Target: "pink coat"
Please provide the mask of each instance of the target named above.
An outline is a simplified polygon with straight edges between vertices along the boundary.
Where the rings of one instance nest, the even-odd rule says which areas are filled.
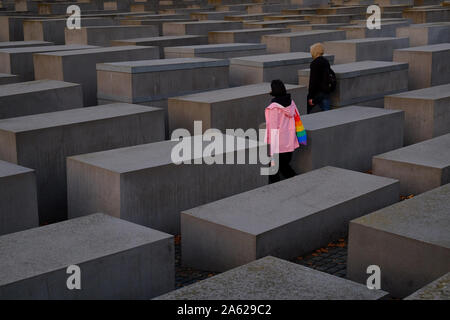
[[[266,129],[266,133],[265,142],[270,144],[270,153],[271,157],[275,153],[280,153],[291,152],[300,146],[296,135],[295,121],[294,117],[296,112],[299,114],[294,101],[292,99],[291,106],[285,107],[277,103],[272,103],[265,109]]]

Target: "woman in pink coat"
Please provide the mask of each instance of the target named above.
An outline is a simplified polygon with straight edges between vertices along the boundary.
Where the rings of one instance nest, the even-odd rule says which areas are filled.
[[[273,96],[272,103],[265,109],[266,127],[266,141],[270,146],[270,151],[271,157],[274,153],[279,155],[279,168],[276,174],[269,176],[270,184],[281,180],[280,174],[286,178],[290,178],[297,175],[290,165],[292,157],[293,151],[299,147],[299,140],[302,144],[306,144],[306,134],[303,127],[298,110],[290,95],[286,92],[286,88],[281,80],[273,80],[271,84],[271,95]],[[302,139],[298,138],[302,131],[303,133]]]

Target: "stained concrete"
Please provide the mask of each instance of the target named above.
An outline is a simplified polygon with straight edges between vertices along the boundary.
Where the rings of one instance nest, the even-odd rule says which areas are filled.
[[[422,288],[405,298],[405,300],[450,300],[450,272],[448,273]]]

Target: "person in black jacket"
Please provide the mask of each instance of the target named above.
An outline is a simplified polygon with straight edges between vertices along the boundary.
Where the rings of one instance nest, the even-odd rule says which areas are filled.
[[[323,111],[330,110],[329,81],[330,65],[327,59],[323,57],[324,51],[324,46],[320,43],[316,43],[310,47],[310,51],[313,58],[313,60],[310,65],[310,78],[309,80],[308,103],[307,113],[310,113],[314,106],[318,105]]]

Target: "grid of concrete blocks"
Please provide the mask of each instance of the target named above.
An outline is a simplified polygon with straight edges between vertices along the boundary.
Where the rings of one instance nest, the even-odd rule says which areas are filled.
[[[298,299],[449,299],[450,243],[450,2],[435,0],[236,0],[86,0],[80,1],[0,0],[0,299]],[[264,128],[264,110],[270,101],[270,81],[281,78],[299,108],[309,143],[295,151],[291,164],[298,175],[271,185],[261,171],[262,163],[209,163],[192,150],[209,146],[199,133],[215,130]],[[306,113],[311,44],[323,42],[325,54],[337,76],[337,87],[331,96],[331,111]],[[231,148],[215,152],[214,157],[233,159],[266,147],[262,138],[248,139],[235,133],[217,137],[217,142],[233,141]],[[171,136],[181,130],[189,135],[182,140],[188,147],[181,164],[173,161],[173,151],[180,143]],[[380,28],[370,29],[365,22],[373,16],[367,9],[371,3],[380,6]],[[82,273],[82,290],[72,290],[67,283],[69,268]],[[379,271],[380,286],[370,290],[368,270]],[[201,131],[196,130],[195,121],[202,121]]]

